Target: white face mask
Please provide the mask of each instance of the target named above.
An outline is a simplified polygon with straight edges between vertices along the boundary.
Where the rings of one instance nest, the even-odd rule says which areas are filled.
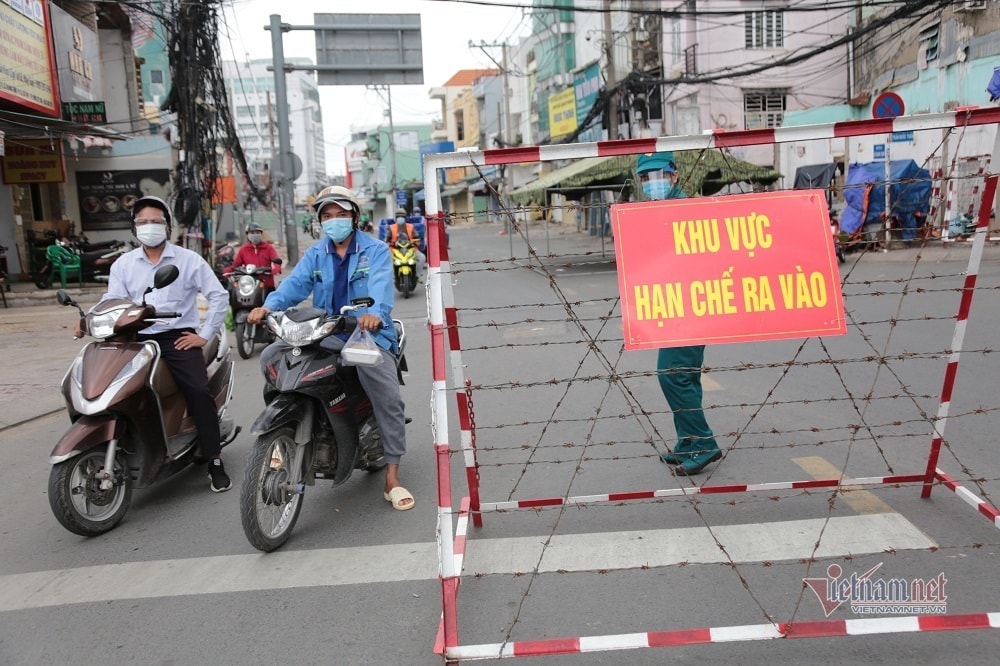
[[[136,228],[136,237],[143,246],[150,247],[156,247],[164,243],[167,238],[167,227],[163,224],[146,224]]]

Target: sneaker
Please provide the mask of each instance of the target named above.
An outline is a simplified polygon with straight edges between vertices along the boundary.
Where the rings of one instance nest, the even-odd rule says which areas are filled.
[[[230,478],[226,473],[221,459],[216,459],[209,460],[208,470],[208,474],[211,481],[210,489],[214,492],[224,492],[228,490],[233,486]]]

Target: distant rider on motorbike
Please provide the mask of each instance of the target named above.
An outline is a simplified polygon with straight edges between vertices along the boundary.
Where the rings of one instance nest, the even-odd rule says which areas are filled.
[[[416,230],[415,225],[407,221],[407,217],[404,210],[400,210],[395,213],[394,223],[387,228],[386,242],[391,249],[401,237],[406,237],[416,248],[418,275],[420,269],[426,265],[426,257],[423,251],[424,247],[423,240]]]
[[[235,256],[231,265],[227,267],[223,272],[226,276],[230,275],[235,268],[250,264],[260,267],[267,267],[271,268],[271,274],[261,276],[269,292],[275,289],[274,274],[279,274],[281,269],[281,259],[275,247],[263,239],[263,228],[258,223],[250,223],[246,228],[246,237],[247,241],[239,250]]]
[[[386,471],[384,498],[400,511],[414,507],[413,495],[400,484],[398,476],[399,463],[406,450],[404,404],[401,396],[394,353],[398,344],[391,314],[395,302],[390,252],[385,244],[363,233],[357,233],[361,209],[358,201],[348,188],[331,185],[318,193],[312,205],[320,221],[325,237],[310,247],[292,271],[267,298],[263,306],[251,311],[247,322],[260,323],[271,310],[283,310],[296,305],[312,294],[313,306],[324,308],[330,315],[339,315],[341,307],[358,298],[369,297],[375,300],[367,312],[358,316],[358,327],[371,333],[380,350],[384,361],[374,366],[356,366],[359,380],[372,403],[376,419],[382,434]],[[265,349],[261,356],[261,367],[266,369],[272,357],[287,343],[279,340]],[[321,343],[341,344],[348,337],[331,336]]]
[[[202,347],[221,329],[228,307],[228,296],[209,265],[199,254],[169,242],[172,218],[167,202],[155,196],[145,196],[136,201],[132,209],[133,233],[142,245],[121,256],[111,267],[107,291],[101,300],[120,298],[141,302],[157,268],[166,265],[176,265],[180,272],[178,279],[165,288],[156,290],[146,296],[146,301],[162,311],[172,310],[182,314],[179,318],[161,320],[140,333],[139,340],[155,340],[160,347],[161,357],[185,397],[188,409],[197,429],[202,456],[207,459],[212,492],[226,492],[232,485],[221,461],[221,438],[216,405],[210,390]],[[208,300],[209,308],[204,324],[200,322],[197,298],[199,292]],[[76,336],[81,337],[83,332],[77,323]]]

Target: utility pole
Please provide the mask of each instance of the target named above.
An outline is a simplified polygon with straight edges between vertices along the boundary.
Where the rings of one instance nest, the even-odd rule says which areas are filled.
[[[604,39],[607,58],[607,69],[606,73],[607,87],[609,93],[608,108],[610,125],[608,139],[613,140],[618,139],[618,110],[616,96],[617,79],[615,69],[614,46],[614,36],[612,28],[610,0],[604,0],[603,14],[604,30],[605,34]]]
[[[269,174],[269,188],[273,202],[279,202],[281,198],[275,182],[275,173],[281,173],[280,158],[275,150],[274,120],[271,102],[271,95],[270,91],[266,91],[266,102],[267,108],[270,146],[271,162]],[[276,232],[278,241],[281,242],[283,237],[280,221]],[[276,206],[279,212],[279,220],[281,207],[279,203]],[[279,166],[276,172],[275,168],[276,162]]]
[[[394,127],[392,111],[391,90],[391,86],[386,85],[387,92],[388,108],[389,129],[388,144],[391,171],[390,180],[390,191],[387,197],[387,217],[393,218],[398,207],[396,196],[397,181],[396,160],[396,152],[394,142]]]
[[[281,16],[273,13],[270,17],[270,28],[272,40],[273,62],[277,107],[279,138],[279,162],[281,170],[280,181],[283,196],[281,202],[281,212],[280,219],[285,228],[286,250],[288,254],[289,263],[293,265],[297,263],[299,258],[296,226],[294,218],[294,194],[293,169],[288,121],[288,107],[285,66],[283,52],[283,32],[291,27],[281,23]],[[274,165],[272,159],[272,177],[274,172]]]

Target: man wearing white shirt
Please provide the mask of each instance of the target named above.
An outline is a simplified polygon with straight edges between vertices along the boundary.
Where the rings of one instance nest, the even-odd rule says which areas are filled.
[[[175,265],[180,274],[173,283],[146,295],[146,302],[160,311],[179,312],[181,317],[158,321],[140,333],[139,340],[155,340],[160,347],[161,355],[178,387],[185,397],[189,412],[196,426],[202,455],[208,459],[212,492],[224,492],[233,486],[221,462],[221,438],[215,402],[209,390],[207,372],[201,348],[221,329],[228,307],[228,296],[211,268],[199,254],[170,243],[171,212],[166,202],[156,196],[145,196],[137,200],[132,210],[133,232],[142,246],[121,256],[111,267],[107,291],[101,300],[121,297],[138,303],[153,280],[153,274],[162,266]],[[203,324],[200,319],[197,300],[199,291],[207,299],[210,308]]]

